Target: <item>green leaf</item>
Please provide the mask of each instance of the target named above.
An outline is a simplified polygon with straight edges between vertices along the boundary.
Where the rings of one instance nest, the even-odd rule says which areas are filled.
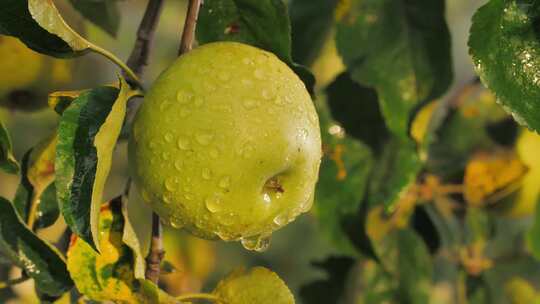
[[[234,41],[249,44],[264,49],[273,53],[290,66],[299,76],[303,81],[307,89],[312,93],[315,80],[313,75],[305,68],[294,63],[291,56],[291,28],[287,8],[282,0],[206,0],[200,12],[197,30],[197,40],[202,44],[219,41]]]
[[[333,25],[334,19],[334,11],[338,1],[320,0],[292,0],[289,4],[289,8],[292,32],[292,57],[294,61],[307,66],[312,64],[319,53]]]
[[[373,161],[370,149],[362,143],[339,132],[341,127],[332,121],[327,106],[322,98],[317,99],[317,106],[321,127],[323,131],[322,135],[324,156],[322,160],[314,208],[315,213],[323,230],[337,247],[344,253],[357,256],[357,252],[346,231],[346,224],[352,218],[356,218],[365,194]],[[338,132],[332,135],[328,132]]]
[[[33,19],[28,7],[28,0],[4,0],[2,4],[2,10],[0,10],[0,26],[2,33],[17,37],[30,48],[38,52],[57,57],[72,57],[78,54],[64,41],[59,37],[49,32],[43,28]],[[51,2],[49,1],[41,1],[44,2]]]
[[[408,128],[412,117],[419,106],[443,94],[450,84],[452,77],[452,69],[450,51],[450,38],[444,15],[444,0],[351,0],[349,6],[341,10],[338,17],[336,40],[338,50],[351,73],[353,79],[366,86],[374,87],[379,95],[382,112],[388,127],[395,135],[403,139],[409,136]]]
[[[513,115],[516,121],[538,132],[540,131],[540,105],[538,101],[540,97],[540,41],[538,35],[538,25],[537,21],[540,16],[540,7],[536,1],[496,0],[491,0],[477,11],[473,18],[473,24],[471,28],[469,40],[470,53],[473,59],[477,73],[480,77],[483,83],[495,93],[499,101],[507,111]]]
[[[314,267],[323,271],[327,276],[323,279],[319,279],[301,287],[300,291],[300,295],[304,302],[304,303],[317,304],[338,303],[340,299],[344,296],[348,277],[355,263],[355,259],[348,257],[328,257],[325,261],[311,263]]]
[[[263,267],[255,267],[248,270],[241,268],[234,271],[225,278],[219,282],[213,293],[220,298],[220,300],[226,303],[243,304],[294,304],[295,302],[292,293],[278,275],[271,271]]]
[[[98,240],[97,225],[104,187],[110,170],[112,153],[121,130],[125,115],[127,100],[138,93],[131,90],[125,81],[121,80],[120,89],[112,87],[101,87],[81,93],[62,114],[58,129],[59,139],[56,154],[56,161],[55,166],[57,179],[56,183],[58,200],[64,219],[74,233],[93,246],[98,246]]]
[[[152,211],[148,204],[144,202],[134,184],[132,183],[128,198],[123,197],[122,204],[122,211],[125,221],[124,229],[122,239],[125,244],[130,247],[134,254],[134,274],[136,278],[141,279],[145,277],[146,258],[149,252],[152,229],[148,228],[152,226]]]
[[[74,8],[78,10],[81,14],[83,16],[103,30],[109,34],[115,37],[118,31],[120,23],[120,13],[117,1],[112,0],[104,1],[73,0],[70,1]]]
[[[400,197],[411,185],[415,183],[418,175],[424,164],[420,160],[415,146],[413,142],[409,140],[402,140],[394,137],[385,145],[382,154],[373,167],[373,174],[370,178],[369,193],[369,201],[370,205],[376,205],[383,204],[387,212],[393,211],[395,204],[399,201]]]
[[[42,292],[51,296],[59,296],[72,288],[73,283],[67,270],[65,261],[59,252],[53,247],[38,237],[24,224],[22,220],[16,212],[13,205],[5,199],[0,197],[0,250],[3,254],[11,259],[15,265],[22,268],[28,276],[34,279],[37,288]]]
[[[19,165],[13,155],[11,139],[7,130],[4,126],[0,120],[0,170],[7,172],[5,173],[15,174],[19,172]]]

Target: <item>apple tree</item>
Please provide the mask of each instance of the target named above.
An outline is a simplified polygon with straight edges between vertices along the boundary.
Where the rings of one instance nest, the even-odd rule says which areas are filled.
[[[540,213],[535,209],[540,193],[540,43],[538,32],[540,4],[532,0],[491,0],[479,2],[471,21],[466,52],[474,72],[467,80],[455,79],[451,24],[445,0],[187,0],[185,13],[172,11],[182,29],[170,58],[157,78],[145,73],[162,45],[155,31],[166,12],[166,0],[146,0],[139,25],[132,27],[128,60],[90,40],[87,23],[120,45],[120,20],[130,14],[123,9],[138,1],[94,0],[3,0],[0,11],[0,153],[0,191],[4,186],[1,179],[16,178],[13,195],[0,196],[0,263],[5,270],[21,273],[0,283],[4,290],[32,281],[36,299],[44,303],[210,303],[222,304],[363,303],[533,303],[540,301]],[[294,225],[298,217],[309,217],[332,254],[323,259],[302,262],[325,274],[294,288],[287,286],[288,278],[260,265],[238,268],[216,280],[208,292],[174,292],[180,281],[164,279],[164,274],[175,270],[164,248],[164,226],[178,236],[183,229],[198,238],[172,240],[194,252],[180,266],[178,278],[186,277],[191,266],[206,253],[197,239],[240,243],[251,255],[269,249],[272,235]],[[34,112],[55,114],[53,130],[20,156],[12,145],[23,135],[8,131],[11,113],[17,119],[31,119]],[[94,75],[77,73],[78,61],[93,55],[98,70],[106,63],[110,80],[87,86],[84,80]],[[111,187],[118,149],[124,149],[129,171],[118,186]],[[0,299],[25,304],[22,294],[6,292]],[[289,242],[286,249],[292,254],[302,251],[303,243]],[[61,226],[59,241],[48,238],[45,232]]]

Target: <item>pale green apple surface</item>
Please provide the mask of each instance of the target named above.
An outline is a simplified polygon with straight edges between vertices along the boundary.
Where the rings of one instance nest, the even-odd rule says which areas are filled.
[[[148,93],[135,119],[129,146],[129,152],[132,174],[143,198],[165,222],[175,227],[184,227],[196,235],[207,238],[219,237],[224,240],[241,240],[246,248],[263,249],[266,244],[265,239],[275,230],[287,224],[300,214],[309,210],[312,204],[322,151],[318,118],[310,97],[303,83],[291,69],[273,54],[244,44],[229,42],[218,42],[204,45],[181,57],[159,77]]]

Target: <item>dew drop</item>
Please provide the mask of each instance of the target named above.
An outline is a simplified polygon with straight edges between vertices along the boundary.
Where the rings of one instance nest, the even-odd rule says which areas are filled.
[[[176,190],[176,184],[173,178],[168,178],[165,182],[165,187],[168,191],[172,191]]]
[[[210,180],[212,177],[212,171],[208,168],[204,168],[202,171],[202,175],[203,179],[208,180]]]
[[[173,135],[169,132],[165,134],[165,138],[164,136],[166,142],[171,142],[173,139]]]
[[[170,226],[177,229],[182,228],[184,225],[183,221],[176,217],[174,217],[170,219]]]
[[[224,176],[226,177],[221,178],[218,184],[219,187],[224,188],[224,189],[229,188],[231,181],[231,180],[229,176]]]
[[[200,144],[204,146],[209,145],[213,139],[214,137],[214,135],[209,133],[201,133],[196,135],[196,141]]]
[[[163,202],[167,204],[170,204],[171,202],[170,198],[168,196],[164,195],[162,198]]]
[[[162,155],[163,160],[168,160],[170,156],[170,153],[168,152],[163,152]]]
[[[245,237],[240,240],[242,244],[245,249],[259,252],[263,252],[265,251],[269,248],[270,242],[270,236],[268,235],[266,236],[259,236]]]
[[[225,214],[220,217],[220,221],[223,225],[228,226],[232,225],[234,222],[234,213],[227,213],[229,214]]]
[[[273,221],[277,226],[281,227],[287,224],[288,220],[286,215],[284,214],[279,214],[281,215],[277,215],[273,220]]]
[[[265,99],[268,100],[272,98],[272,94],[267,90],[262,90],[261,96]]]
[[[263,80],[265,77],[264,71],[261,69],[256,69],[254,72],[254,76],[256,79]]]
[[[194,198],[193,194],[187,193],[185,195],[184,193],[184,198],[189,201],[193,200]]]
[[[255,100],[251,99],[247,99],[243,101],[243,107],[249,110],[253,109],[257,107],[257,102]]]
[[[193,94],[182,89],[181,89],[177,91],[177,96],[176,94],[177,101],[181,104],[186,104],[190,102],[193,98]]]
[[[219,152],[218,150],[214,148],[215,149],[210,150],[209,154],[211,158],[216,159],[219,157]]]
[[[243,58],[242,62],[247,65],[253,65],[254,63],[252,59],[248,58]]]
[[[272,200],[269,194],[268,193],[264,193],[263,196],[263,200],[267,203],[271,203]]]
[[[190,147],[190,143],[188,139],[183,137],[180,137],[177,142],[177,145],[179,149],[184,150],[188,150]]]
[[[176,170],[180,171],[183,166],[183,161],[179,159],[180,160],[176,160],[174,164],[174,165],[176,169]]]
[[[222,208],[221,203],[221,199],[217,196],[214,195],[207,198],[206,197],[205,203],[206,207],[211,213],[215,213],[221,210]]]

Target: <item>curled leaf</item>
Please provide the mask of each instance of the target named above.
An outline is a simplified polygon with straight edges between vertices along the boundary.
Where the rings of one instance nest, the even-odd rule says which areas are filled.
[[[14,174],[19,172],[19,165],[13,155],[11,139],[7,130],[4,126],[0,120],[0,169],[8,173]]]

